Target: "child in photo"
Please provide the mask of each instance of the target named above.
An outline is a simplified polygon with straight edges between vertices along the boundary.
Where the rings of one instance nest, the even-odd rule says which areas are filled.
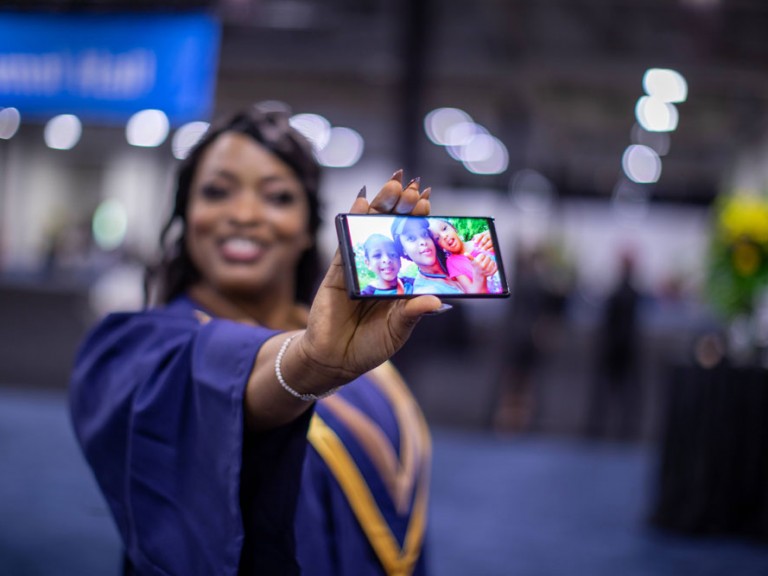
[[[440,218],[429,218],[429,229],[437,241],[438,245],[446,253],[446,268],[448,275],[456,279],[467,293],[486,293],[499,291],[494,283],[489,288],[489,281],[498,271],[492,247],[488,250],[481,249],[481,245],[490,245],[490,235],[487,231],[479,235],[476,241],[463,241],[454,226],[447,220]]]
[[[405,277],[399,279],[398,275],[401,267],[400,255],[392,239],[382,234],[373,234],[364,242],[365,265],[375,274],[375,279],[360,291],[365,295],[400,295],[413,293],[413,278]]]

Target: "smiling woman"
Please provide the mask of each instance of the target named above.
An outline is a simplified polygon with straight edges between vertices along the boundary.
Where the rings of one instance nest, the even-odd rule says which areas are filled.
[[[316,235],[320,223],[317,196],[319,168],[308,142],[289,125],[287,111],[259,105],[208,131],[179,167],[174,209],[161,235],[162,262],[149,274],[147,296],[154,306],[138,313],[109,315],[92,331],[80,350],[72,378],[71,411],[77,436],[109,504],[125,548],[125,574],[301,574],[336,575],[427,573],[422,549],[426,530],[430,445],[426,424],[410,392],[387,360],[404,344],[420,317],[441,307],[439,299],[430,295],[394,302],[358,302],[348,299],[338,254],[320,284]],[[429,214],[428,192],[420,193],[418,179],[404,187],[398,170],[369,203],[363,193],[352,203],[351,213]],[[182,231],[172,242],[171,231]]]
[[[391,232],[395,245],[403,257],[415,263],[419,272],[414,281],[413,293],[418,294],[430,293],[435,294],[460,294],[465,292],[459,282],[449,277],[442,252],[437,249],[436,243],[429,229],[429,221],[425,218],[408,219],[404,218],[396,218],[392,223]]]
[[[308,199],[297,176],[287,164],[246,135],[232,133],[223,135],[213,143],[203,158],[191,187],[188,223],[189,228],[188,245],[190,256],[201,274],[201,281],[194,289],[198,297],[205,298],[212,293],[222,294],[246,310],[256,298],[261,306],[266,299],[282,298],[292,302],[295,294],[295,272],[302,254],[314,245],[309,230],[310,209]]]

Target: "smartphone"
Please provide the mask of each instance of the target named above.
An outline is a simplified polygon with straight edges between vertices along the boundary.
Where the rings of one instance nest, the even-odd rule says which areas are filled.
[[[503,266],[493,218],[472,216],[408,216],[384,214],[339,214],[335,220],[344,266],[346,284],[351,298],[406,298],[421,294],[433,294],[443,298],[496,298],[510,296]]]

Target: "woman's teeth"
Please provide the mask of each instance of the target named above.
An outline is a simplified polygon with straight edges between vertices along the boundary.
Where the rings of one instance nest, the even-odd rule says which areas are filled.
[[[239,259],[251,259],[257,257],[261,251],[261,247],[253,240],[245,238],[231,238],[224,241],[222,248],[225,255],[227,257]]]

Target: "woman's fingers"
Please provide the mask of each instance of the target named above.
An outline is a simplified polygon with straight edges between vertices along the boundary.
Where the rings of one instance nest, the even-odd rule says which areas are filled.
[[[429,199],[431,191],[431,186],[422,191],[419,196],[419,199],[411,212],[412,215],[421,216],[427,216],[430,214],[431,206]]]
[[[370,203],[369,212],[378,213],[412,214],[425,215],[429,213],[429,206],[428,201],[430,188],[420,194],[420,178],[414,178],[403,189],[402,184],[402,170],[398,170],[393,176],[382,188]]]
[[[422,198],[417,202],[412,211],[411,214],[415,216],[429,216],[431,208],[430,203],[428,200]]]
[[[352,207],[350,209],[350,213],[355,214],[367,214],[369,211],[369,204],[366,198],[361,196],[358,196],[353,203]]]
[[[403,171],[398,169],[370,202],[369,212],[374,213],[390,213],[398,203],[402,190],[402,183]]]
[[[396,205],[393,210],[394,213],[401,214],[410,214],[420,198],[419,190],[420,182],[420,178],[415,178],[404,188]]]

